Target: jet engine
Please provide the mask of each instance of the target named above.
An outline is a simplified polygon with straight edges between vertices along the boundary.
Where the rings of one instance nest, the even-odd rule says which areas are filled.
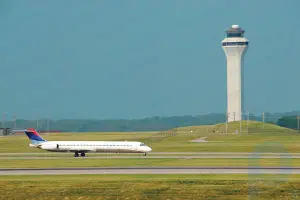
[[[53,144],[49,144],[45,143],[47,144],[42,144],[41,147],[41,149],[48,150],[53,150],[57,149],[57,144],[51,143]]]

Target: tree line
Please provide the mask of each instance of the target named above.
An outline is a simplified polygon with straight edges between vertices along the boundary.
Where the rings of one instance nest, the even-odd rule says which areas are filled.
[[[73,132],[98,132],[102,131],[113,132],[142,131],[160,131],[172,129],[178,127],[190,126],[205,125],[213,125],[219,123],[223,123],[227,120],[225,114],[214,113],[210,114],[191,116],[193,115],[162,117],[157,116],[140,119],[121,119],[99,120],[75,119],[49,120],[45,119],[35,120],[18,119],[15,121],[6,121],[4,125],[2,122],[2,127],[16,129],[22,129],[31,127],[35,128],[39,131],[50,131]],[[296,116],[300,115],[300,112],[291,112],[287,113],[276,113],[272,114],[268,113],[264,113],[264,122],[276,124],[284,127],[296,129],[298,128],[298,122]],[[244,117],[244,119],[248,119],[255,121],[262,121],[263,119],[261,115],[248,114],[250,115]]]

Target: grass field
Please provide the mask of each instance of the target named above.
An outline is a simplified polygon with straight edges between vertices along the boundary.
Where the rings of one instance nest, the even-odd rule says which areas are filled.
[[[145,199],[150,200],[155,199],[162,200],[201,199],[210,200],[223,200],[228,199],[233,200],[272,199],[285,200],[298,199],[300,192],[300,176],[296,175],[291,176],[279,175],[274,175],[270,176],[264,175],[255,176],[239,175],[68,175],[60,176],[52,175],[50,176],[4,176],[0,177],[0,199],[6,199],[22,200],[27,199],[62,200],[126,200],[136,199],[143,200]]]
[[[245,167],[250,166],[266,166],[270,167],[289,166],[300,167],[300,160],[288,158],[284,159],[258,159],[254,158],[248,159],[224,159],[220,158],[216,159],[180,159],[170,158],[162,159],[164,158],[156,159],[151,158],[143,159],[134,159],[130,158],[126,159],[86,159],[82,158],[76,159],[72,158],[56,159],[50,159],[16,159],[10,160],[0,159],[0,168],[46,168],[69,167],[116,167],[114,166],[123,167],[153,166],[220,166],[224,167],[235,166],[241,166]]]
[[[0,199],[35,199],[54,200],[58,199],[71,200],[91,200],[95,199],[100,200],[162,199],[160,200],[202,199],[235,200],[246,199],[250,200],[255,199],[297,199],[300,195],[300,175],[187,175],[84,175],[18,176],[0,176]],[[123,140],[144,142],[152,148],[153,152],[246,152],[300,152],[300,145],[296,142],[300,139],[300,135],[295,131],[272,125],[255,122],[251,122],[247,125],[243,122],[242,134],[234,134],[240,127],[240,123],[229,123],[227,127],[223,124],[218,124],[214,126],[186,127],[173,130],[160,132],[102,133],[63,133],[51,134],[43,136],[46,140]],[[282,159],[185,159],[172,158],[160,159],[147,157],[124,159],[101,158],[97,159],[73,158],[71,152],[69,157],[57,159],[51,158],[51,156],[65,156],[69,154],[60,154],[30,155],[34,156],[49,156],[49,159],[23,159],[17,157],[29,155],[15,155],[14,159],[9,160],[4,158],[0,159],[0,168],[9,168],[76,167],[97,167],[122,166],[126,167],[133,166],[244,166],[300,166],[300,160],[288,158]],[[29,141],[25,135],[0,138],[0,153],[22,153],[26,152],[41,153],[45,151],[28,147]],[[190,142],[204,136],[208,142],[202,143]],[[106,154],[88,154],[88,156],[97,156]],[[0,157],[12,157],[12,155],[1,155]]]
[[[300,135],[296,131],[265,123],[250,121],[248,125],[245,121],[242,124],[242,134],[234,134],[235,132],[240,130],[240,123],[238,122],[228,123],[226,135],[226,126],[223,124],[218,124],[214,126],[199,126],[179,128],[173,130],[157,132],[146,132],[112,133],[60,133],[45,135],[43,137],[48,140],[118,140],[139,141],[144,142],[152,148],[153,152],[260,152],[300,152],[300,143],[296,142],[300,139]],[[7,152],[43,152],[42,150],[29,147],[29,139],[24,135],[17,136],[1,137],[0,140],[0,153]],[[197,139],[204,136],[208,142],[202,143],[191,142],[191,140]]]

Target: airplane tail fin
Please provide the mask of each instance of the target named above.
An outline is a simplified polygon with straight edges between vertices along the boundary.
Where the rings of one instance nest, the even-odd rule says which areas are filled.
[[[47,141],[43,139],[37,132],[34,128],[29,128],[23,132],[25,132],[25,133],[31,141],[33,145],[34,144],[39,144]]]

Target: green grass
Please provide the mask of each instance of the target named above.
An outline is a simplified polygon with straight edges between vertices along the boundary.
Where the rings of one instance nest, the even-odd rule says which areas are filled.
[[[165,200],[170,199],[230,199],[234,200],[245,199],[297,199],[300,193],[300,175],[197,175],[70,175],[58,176],[54,175],[48,176],[0,176],[0,199],[41,199],[50,200],[63,199],[67,200],[120,199],[160,199]],[[300,137],[296,131],[291,130],[269,124],[264,124],[257,122],[250,122],[248,132],[244,130],[247,125],[244,121],[242,135],[233,134],[239,127],[239,123],[229,123],[226,136],[224,123],[215,126],[185,127],[163,132],[137,133],[65,133],[51,134],[43,136],[46,140],[122,140],[146,142],[155,152],[300,152],[300,144],[298,144]],[[17,159],[12,160],[0,159],[0,168],[17,168],[26,167],[30,168],[51,167],[81,167],[138,166],[300,166],[300,160],[296,159],[180,159],[173,158],[169,159],[142,158],[134,159],[114,159],[104,158],[94,159],[74,158],[70,156],[63,159],[31,159],[27,160]],[[27,137],[23,136],[0,137],[0,153],[9,152],[44,152],[41,150],[28,147],[29,141]],[[209,142],[205,143],[194,143],[189,141],[205,136]],[[106,154],[87,154],[97,156]],[[65,157],[66,154],[59,154]]]
[[[268,176],[264,175],[259,176],[235,175],[68,175],[60,176],[53,175],[49,176],[4,176],[0,177],[0,199],[11,199],[17,200],[32,199],[55,200],[61,199],[70,200],[116,200],[147,199],[168,200],[193,199],[222,200],[229,199],[233,200],[250,199],[276,199],[280,200],[297,198],[300,191],[300,175],[295,175],[291,176],[277,175]]]
[[[139,141],[144,142],[152,148],[153,152],[260,152],[300,152],[300,143],[296,142],[300,140],[300,135],[297,131],[270,124],[250,121],[248,125],[248,131],[246,131],[247,126],[247,122],[243,120],[242,127],[242,134],[234,134],[235,130],[239,130],[240,124],[239,122],[228,123],[227,134],[225,134],[225,124],[218,124],[214,126],[203,126],[183,127],[167,131],[155,132],[151,132],[107,133],[63,133],[51,134],[43,136],[46,140],[118,140]],[[19,136],[0,137],[0,153],[7,152],[43,152],[42,150],[29,147],[29,139],[24,135]],[[190,141],[201,137],[207,137],[208,143],[196,143]]]
[[[236,122],[232,122],[228,123],[227,130],[228,133],[235,133],[237,129],[239,133],[241,131],[243,132],[241,133],[247,133],[247,129],[250,133],[258,133],[273,132],[273,134],[280,133],[284,133],[288,132],[293,133],[296,131],[291,129],[290,129],[272,124],[259,122],[260,121],[253,121],[249,120],[248,122],[246,121],[241,121],[243,122],[238,121]],[[222,123],[221,124],[217,124],[214,126],[214,130],[217,131],[225,133],[226,131],[226,124]],[[248,125],[248,130],[247,127],[247,123]],[[242,127],[242,130],[239,128]]]
[[[117,159],[111,159],[107,158],[101,159],[94,159],[74,158],[54,159],[48,158],[50,159],[25,159],[27,160],[19,159],[8,160],[2,159],[0,161],[0,168],[41,168],[74,167],[116,167],[114,166],[122,167],[153,166],[218,166],[222,167],[227,166],[245,166],[243,167],[252,166],[269,166],[273,167],[278,166],[300,166],[300,160],[288,158],[282,159],[273,158],[269,159],[268,158],[262,159],[257,158],[241,159],[234,158],[232,159],[179,159],[173,158],[159,159],[149,158],[145,159],[141,158]]]

